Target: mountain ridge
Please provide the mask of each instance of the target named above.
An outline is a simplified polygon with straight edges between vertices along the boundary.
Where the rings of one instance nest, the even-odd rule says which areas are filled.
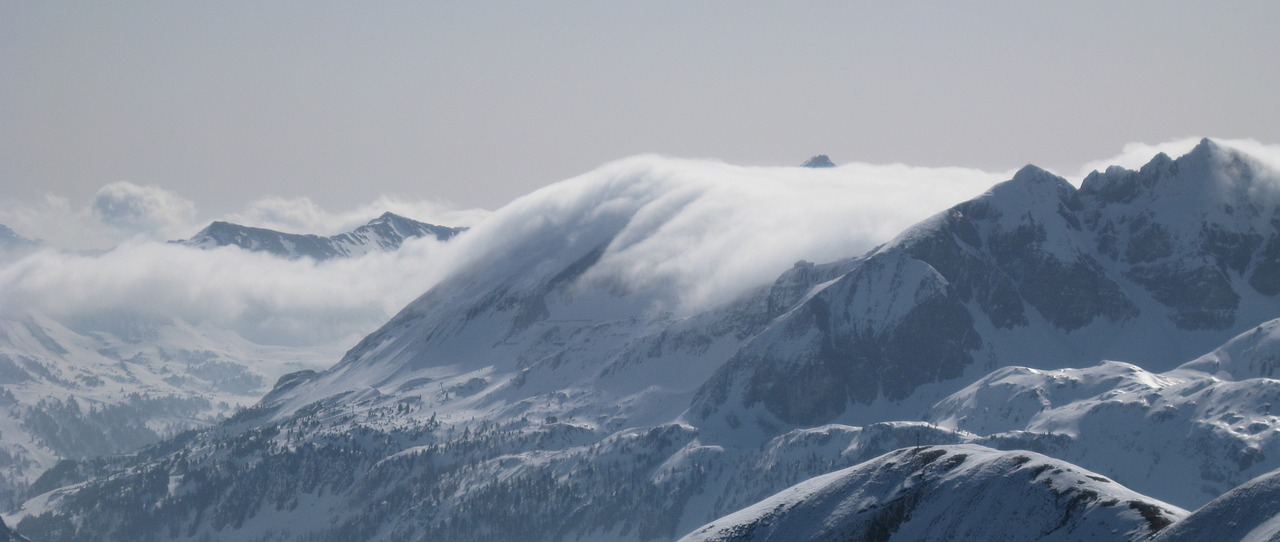
[[[326,237],[312,234],[295,234],[219,221],[215,221],[189,239],[170,242],[205,249],[227,246],[235,246],[245,250],[270,253],[278,256],[295,259],[307,257],[320,261],[329,259],[356,256],[375,250],[396,250],[405,241],[413,238],[432,237],[440,241],[447,241],[467,229],[441,226],[420,222],[390,212],[386,212],[369,222],[350,231]]]
[[[461,540],[589,537],[644,540],[677,536],[799,481],[905,446],[967,443],[1070,451],[1070,434],[975,433],[908,421],[999,368],[1020,363],[1035,371],[1086,365],[1114,357],[1169,371],[1276,317],[1274,298],[1250,285],[1250,278],[1265,274],[1271,206],[1229,213],[1221,206],[1171,210],[1123,208],[1123,188],[1092,196],[1033,166],[974,199],[939,213],[870,252],[820,264],[798,263],[775,279],[712,308],[680,313],[665,291],[609,274],[612,257],[644,242],[694,200],[676,180],[579,177],[498,212],[460,243],[480,251],[324,372],[284,377],[266,400],[215,428],[126,458],[101,460],[80,485],[58,488],[31,499],[19,517],[24,533],[51,532],[74,521],[83,535],[178,532],[191,539],[228,533],[265,539],[434,537]],[[1179,160],[1153,158],[1154,181],[1218,182],[1213,177],[1191,176],[1200,160],[1228,172],[1227,181],[1258,177],[1207,144]],[[1180,288],[1228,285],[1211,306],[1158,287],[1166,274]],[[1261,238],[1246,257],[1221,247],[1213,230]],[[1169,240],[1168,252],[1129,250],[1130,234]],[[303,525],[283,519],[303,505],[328,517],[328,524]],[[138,489],[131,502],[114,502],[108,480]],[[191,515],[160,515],[156,502]],[[1234,473],[1269,464],[1255,461],[1247,467],[1224,463]],[[1104,409],[1133,408],[1098,398]],[[1174,424],[1154,428],[1174,439]],[[1265,432],[1278,422],[1260,417]],[[1183,256],[1187,266],[1165,266]],[[1180,224],[1198,212],[1199,223]]]

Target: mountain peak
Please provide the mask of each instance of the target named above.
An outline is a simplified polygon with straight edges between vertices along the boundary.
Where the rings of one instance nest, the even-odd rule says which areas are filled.
[[[385,211],[382,215],[351,231],[327,237],[309,234],[295,234],[219,221],[213,222],[190,239],[173,242],[200,248],[211,248],[232,245],[251,251],[267,252],[289,258],[299,258],[305,256],[320,260],[361,255],[374,250],[397,250],[406,239],[432,236],[441,241],[446,241],[466,229],[445,227],[420,222]]]
[[[1052,182],[1056,184],[1061,178],[1056,175],[1033,164],[1027,164],[1018,170],[1011,180],[1018,183],[1045,182]]]
[[[0,224],[0,250],[8,249],[15,250],[29,249],[36,248],[42,245],[42,241],[28,239],[22,236],[7,226]]]
[[[1188,154],[1195,154],[1199,153],[1203,154],[1212,152],[1221,148],[1221,146],[1209,138],[1205,137],[1200,140],[1197,144]]]
[[[837,166],[829,158],[826,154],[820,154],[812,157],[803,163],[800,167],[815,168],[832,168]]]

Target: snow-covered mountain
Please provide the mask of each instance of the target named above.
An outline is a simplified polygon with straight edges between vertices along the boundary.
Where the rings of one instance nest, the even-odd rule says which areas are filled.
[[[1280,471],[1272,471],[1225,493],[1154,537],[1152,542],[1192,542],[1208,540],[1230,540],[1242,542],[1273,542],[1280,539]]]
[[[954,382],[970,381],[999,366],[1020,364],[1051,368],[1087,365],[1102,359],[1123,359],[1154,370],[1166,370],[1280,313],[1272,281],[1280,275],[1280,198],[1273,171],[1233,150],[1205,140],[1177,161],[1161,154],[1137,172],[1115,168],[1086,177],[1081,188],[1031,165],[985,194],[927,220],[874,251],[832,282],[811,282],[812,294],[733,356],[697,395],[693,412],[700,425],[791,427],[834,422],[869,423],[888,416],[910,418],[954,389]]]
[[[3,520],[0,520],[0,542],[27,542],[27,539],[15,533],[4,524]]]
[[[1210,353],[1172,370],[1157,374],[1128,363],[1108,362],[1082,369],[1040,370],[1023,367],[1007,367],[998,370],[933,406],[925,418],[941,427],[981,435],[986,443],[1003,448],[1033,449],[1089,468],[1104,469],[1125,485],[1185,507],[1196,507],[1253,477],[1280,468],[1280,420],[1271,409],[1280,402],[1280,382],[1264,375],[1280,354],[1280,320],[1272,320],[1254,328]]]
[[[10,257],[18,256],[39,248],[43,246],[42,242],[25,238],[7,226],[0,224],[0,260]]]
[[[980,430],[959,398],[969,384],[1002,367],[1021,364],[1043,373],[1117,358],[1137,365],[1106,364],[1101,378],[1125,394],[1124,370],[1139,367],[1157,377],[1208,351],[1235,352],[1230,339],[1280,316],[1271,282],[1280,206],[1266,191],[1273,173],[1231,149],[1206,141],[1177,161],[1161,155],[1137,172],[1113,169],[1089,177],[1081,188],[1031,166],[981,196],[937,215],[871,252],[821,264],[799,262],[786,271],[762,262],[777,280],[735,290],[723,290],[717,272],[750,269],[752,243],[780,224],[741,220],[755,228],[747,232],[705,227],[735,209],[733,185],[707,187],[673,172],[690,165],[663,161],[639,173],[606,171],[560,183],[514,202],[456,241],[464,257],[454,272],[324,371],[289,374],[257,406],[207,431],[189,434],[130,455],[86,461],[4,517],[28,535],[51,539],[112,540],[162,535],[167,538],[528,540],[575,538],[631,540],[671,539],[804,480],[911,445],[974,443],[1000,449],[1071,450],[1074,436],[1057,429],[1036,434],[1018,419],[991,421]],[[1223,464],[1229,457],[1208,455],[1215,469],[1189,469],[1182,478],[1210,488],[1200,503],[1268,462]],[[1226,413],[1183,403],[1186,421],[1151,430],[1167,443]],[[1148,456],[1085,467],[1135,488],[1155,475],[1127,473]],[[1273,427],[1256,405],[1238,421],[1246,434],[1255,420]],[[1118,429],[1147,420],[1117,407]],[[1075,399],[1112,407],[1102,389]],[[1217,379],[1194,363],[1179,378]],[[781,169],[816,176],[841,174],[850,166],[828,170]],[[783,242],[804,256],[802,232]],[[1208,432],[1217,444],[1254,443]],[[1170,465],[1203,459],[1192,449]],[[1146,502],[1186,497],[1152,492]],[[937,425],[914,422],[928,411]],[[687,258],[696,249],[713,257]]]
[[[117,311],[75,317],[66,323],[39,315],[0,319],[0,503],[11,503],[46,471],[64,460],[81,460],[133,450],[185,430],[207,426],[258,400],[282,374],[320,367],[339,350],[331,348],[272,346],[253,343],[230,331],[205,325],[194,326],[178,318]]]
[[[309,257],[318,260],[357,256],[376,250],[396,250],[407,239],[429,237],[442,241],[448,240],[467,229],[441,226],[420,222],[388,212],[351,231],[327,237],[310,234],[294,234],[218,221],[214,222],[189,239],[175,242],[188,246],[208,249],[226,246],[236,246],[246,250],[266,252],[282,257],[293,258]]]
[[[810,479],[751,506],[717,520],[680,539],[685,542],[884,540],[1087,541],[1143,541],[1187,514],[1183,510],[1132,491],[1100,475],[1042,455],[1029,452],[999,452],[977,445],[906,447],[859,465]]]

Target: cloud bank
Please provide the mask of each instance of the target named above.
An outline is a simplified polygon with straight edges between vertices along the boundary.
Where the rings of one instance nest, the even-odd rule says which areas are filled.
[[[132,242],[100,255],[83,255],[47,249],[0,268],[0,318],[20,317],[32,310],[65,321],[88,315],[128,312],[181,318],[193,324],[233,330],[248,339],[263,344],[299,345],[344,343],[351,344],[387,320],[390,315],[449,271],[448,259],[442,257],[444,244],[431,239],[409,241],[397,252],[372,253],[359,258],[326,261],[288,260],[229,247],[210,251],[155,242]]]
[[[725,302],[755,286],[766,284],[799,260],[822,262],[859,255],[930,215],[977,195],[1013,173],[853,163],[830,169],[742,167],[713,161],[640,156],[617,161],[531,193],[490,214],[480,211],[455,211],[441,205],[382,198],[349,210],[330,213],[304,198],[261,200],[228,217],[242,223],[298,232],[333,233],[366,221],[386,210],[442,225],[471,225],[474,229],[446,244],[431,239],[408,242],[400,251],[318,263],[307,260],[291,261],[232,248],[204,251],[158,242],[193,217],[194,204],[165,190],[118,183],[102,188],[89,206],[79,209],[54,196],[31,208],[0,207],[0,223],[52,210],[55,216],[76,218],[67,227],[111,224],[113,235],[129,235],[123,244],[102,254],[86,255],[48,249],[7,264],[0,263],[0,318],[33,311],[64,317],[126,309],[180,317],[188,321],[236,331],[247,338],[267,344],[353,344],[423,292],[453,273],[481,269],[489,262],[535,262],[573,242],[604,246],[604,254],[583,280],[629,292],[645,292],[665,309],[687,314]],[[1159,151],[1178,156],[1199,140],[1187,139],[1153,145],[1133,144],[1111,159],[1092,163],[1139,167]],[[1280,170],[1280,147],[1249,140],[1222,141]],[[517,276],[531,273],[527,267],[509,265],[502,272]]]
[[[107,184],[96,193],[89,206],[92,216],[105,225],[115,228],[126,236],[142,235],[146,236],[175,237],[190,229],[196,218],[196,206],[193,202],[157,186],[141,186],[124,181]]]
[[[1163,152],[1171,157],[1176,158],[1189,152],[1203,138],[1197,137],[1185,137],[1154,144],[1141,142],[1135,142],[1124,145],[1120,153],[1111,157],[1092,161],[1083,165],[1074,173],[1065,175],[1076,187],[1092,171],[1103,171],[1113,165],[1135,170],[1147,163],[1156,155]],[[1210,138],[1215,142],[1237,150],[1243,153],[1274,170],[1280,170],[1280,145],[1268,144],[1252,139],[1230,139]]]
[[[388,211],[417,220],[450,227],[473,226],[488,216],[489,211],[478,209],[458,209],[449,203],[382,196],[345,210],[333,211],[322,208],[307,197],[267,197],[249,203],[243,210],[220,215],[206,215],[199,212],[195,202],[162,187],[120,181],[106,184],[83,206],[74,205],[69,198],[46,193],[40,201],[22,201],[0,195],[0,223],[10,227],[24,237],[43,240],[54,246],[70,250],[100,250],[110,248],[125,242],[160,241],[188,238],[213,221],[218,220],[294,233],[329,235],[349,231]]]
[[[603,255],[584,278],[618,291],[645,292],[669,309],[685,314],[726,302],[747,289],[770,282],[798,260],[827,261],[859,255],[933,213],[978,194],[1012,174],[956,168],[918,168],[901,165],[849,164],[831,169],[742,167],[717,162],[641,156],[610,163],[592,172],[534,192],[501,209],[459,241],[460,257],[481,259],[465,263],[474,274],[490,273],[504,261],[523,272],[567,244],[576,243],[587,250],[607,242]]]

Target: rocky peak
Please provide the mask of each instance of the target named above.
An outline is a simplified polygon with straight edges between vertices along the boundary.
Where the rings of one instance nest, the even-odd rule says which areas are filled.
[[[815,168],[832,168],[837,166],[829,158],[826,154],[821,154],[812,157],[803,163],[800,167]]]

